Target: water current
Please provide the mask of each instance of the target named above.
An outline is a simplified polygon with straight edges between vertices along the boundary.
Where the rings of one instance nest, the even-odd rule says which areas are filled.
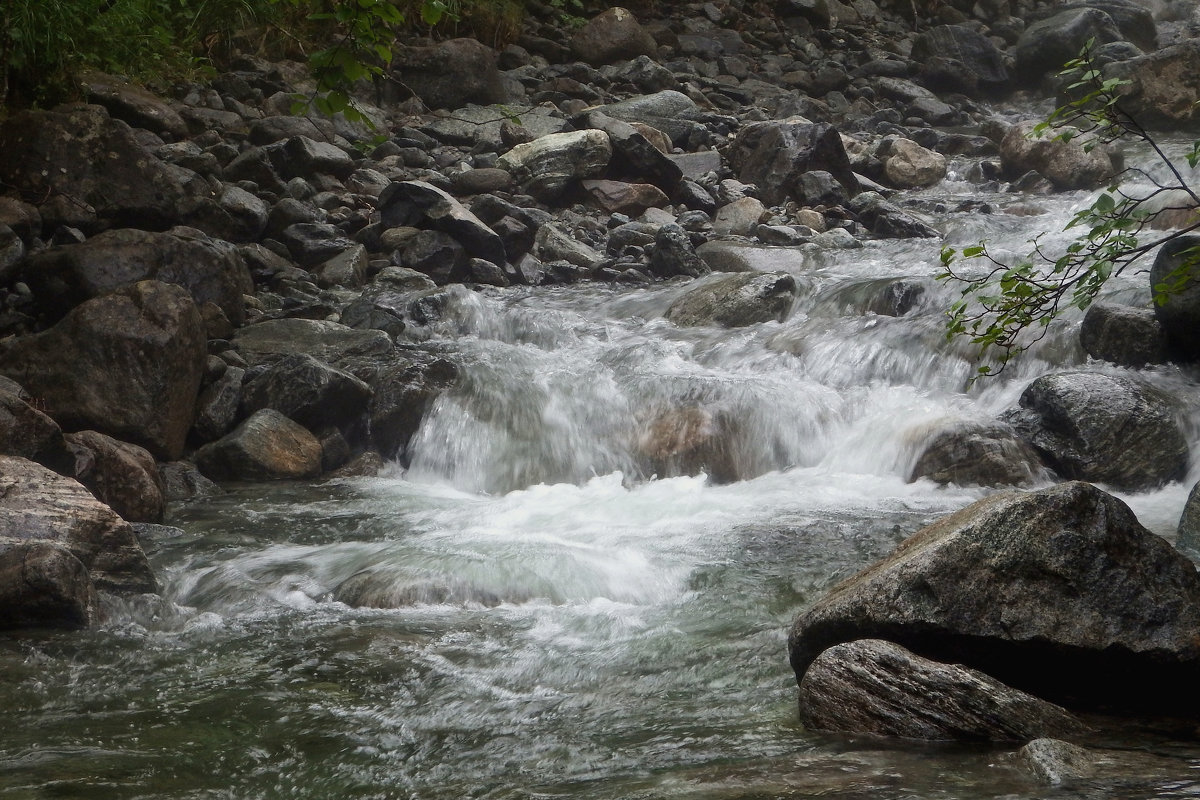
[[[1078,318],[1068,318],[1002,377],[967,385],[975,367],[966,349],[943,338],[943,311],[953,294],[936,283],[939,240],[877,241],[857,249],[782,248],[757,255],[766,267],[793,272],[805,288],[788,320],[735,329],[675,327],[661,315],[684,284],[641,287],[595,285],[456,292],[447,317],[422,335],[465,364],[462,385],[430,410],[413,444],[411,464],[376,477],[299,485],[249,485],[174,509],[169,522],[183,531],[147,542],[164,596],[111,603],[109,622],[87,632],[0,638],[0,796],[15,798],[420,798],[424,799],[809,798],[1200,798],[1200,746],[1158,732],[1133,730],[1090,743],[1108,749],[1111,764],[1095,779],[1071,788],[1045,788],[1011,764],[1010,747],[919,744],[809,733],[797,722],[795,681],[787,661],[786,634],[790,621],[834,583],[877,559],[921,526],[984,495],[985,490],[906,481],[924,436],[948,420],[987,420],[1012,405],[1033,376],[1086,363],[1077,343]],[[1058,230],[1087,194],[1034,198],[981,192],[953,176],[923,199],[923,208],[952,245],[987,240],[999,251],[1025,252],[1031,235]],[[726,429],[732,483],[647,465],[645,430],[674,413]],[[1185,482],[1125,498],[1149,528],[1170,539],[1196,469]],[[881,286],[899,278],[926,288],[916,307],[900,318],[868,311]],[[335,586],[364,570],[394,608],[353,608],[334,599]],[[1190,401],[1196,431],[1194,377],[1163,366],[1140,374]],[[1123,301],[1146,301],[1145,275],[1129,275],[1111,289]],[[994,213],[956,210],[966,198],[989,202]]]

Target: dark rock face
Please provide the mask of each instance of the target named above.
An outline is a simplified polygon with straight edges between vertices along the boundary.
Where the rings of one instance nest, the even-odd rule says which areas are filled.
[[[379,207],[383,224],[388,227],[407,226],[419,226],[442,232],[454,238],[472,256],[503,266],[506,260],[505,248],[499,236],[460,202],[443,190],[423,181],[404,181],[390,184],[379,197]]]
[[[667,319],[680,326],[715,325],[731,328],[771,321],[781,321],[787,316],[798,293],[796,280],[788,273],[735,273],[711,276],[693,287],[671,304],[665,315]]]
[[[274,409],[262,409],[247,419],[228,435],[201,448],[195,454],[197,466],[204,475],[214,480],[243,481],[255,481],[315,478],[321,471],[321,446],[319,441],[306,429]]]
[[[326,425],[333,425],[344,428],[358,420],[366,411],[372,392],[367,384],[350,374],[332,367],[307,354],[294,354],[285,357],[254,378],[244,387],[242,400],[245,411],[249,414],[264,408],[272,408],[311,430],[317,430]]]
[[[837,645],[824,651],[812,662],[800,683],[800,721],[810,729],[835,732],[858,733],[931,740],[1026,740],[1039,737],[1078,734],[1086,727],[1065,709],[1005,685],[974,669],[924,659],[896,644],[876,639],[864,639]]]
[[[75,460],[66,447],[61,429],[52,419],[28,403],[32,398],[13,383],[10,388],[0,385],[0,453],[29,459],[62,473],[69,473]]]
[[[188,132],[187,125],[177,112],[161,99],[145,89],[121,78],[98,72],[88,72],[80,77],[80,84],[89,102],[105,107],[111,116],[132,126],[143,128],[176,138],[184,138]]]
[[[90,624],[96,615],[97,599],[94,585],[84,564],[61,544],[45,541],[19,541],[15,539],[0,538],[0,630],[28,628],[82,628]]]
[[[26,111],[14,115],[0,125],[0,140],[6,143],[0,154],[0,180],[32,197],[66,196],[90,208],[98,219],[113,225],[158,229],[168,228],[198,204],[196,198],[177,173],[142,147],[127,124],[111,119],[102,106],[74,105],[51,111]]]
[[[919,65],[923,81],[936,90],[944,89],[961,92],[971,97],[979,98],[1000,93],[1010,88],[1011,79],[1002,54],[991,40],[975,29],[961,25],[940,25],[922,33],[913,40],[912,60]]]
[[[1170,343],[1179,349],[1184,356],[1190,358],[1200,357],[1200,249],[1192,250],[1200,247],[1200,235],[1189,235],[1173,240],[1162,247],[1156,257],[1150,273],[1150,282],[1152,287],[1164,284],[1179,290],[1170,292],[1164,304],[1155,306],[1155,315],[1166,331]]]
[[[802,198],[804,193],[799,183],[801,174],[813,170],[822,170],[834,176],[851,195],[856,194],[859,188],[839,133],[832,125],[780,122],[753,123],[739,132],[731,159],[741,181],[758,185],[760,200],[769,205],[781,204],[790,197]]]
[[[1123,366],[1134,367],[1164,363],[1168,357],[1168,340],[1165,328],[1156,317],[1156,310],[1101,302],[1095,302],[1088,308],[1080,328],[1080,342],[1085,351],[1093,357]]]
[[[15,540],[25,543],[53,543],[66,548],[86,569],[96,587],[116,592],[155,592],[155,580],[145,556],[130,526],[108,507],[97,500],[75,480],[61,476],[32,462],[16,457],[0,456],[0,540]],[[58,572],[70,569],[59,564]]]
[[[308,354],[324,362],[336,365],[342,360],[355,357],[386,355],[393,347],[390,337],[385,332],[374,330],[358,330],[336,323],[320,320],[292,319],[280,319],[261,322],[240,329],[235,335],[232,346],[251,364],[272,361],[283,355],[298,353]]]
[[[1075,8],[1062,11],[1051,17],[1029,25],[1021,35],[1015,46],[1016,70],[1020,80],[1037,82],[1044,75],[1058,72],[1065,63],[1076,58],[1089,40],[1094,40],[1097,45],[1118,41],[1124,38],[1109,15],[1097,8]]]
[[[1018,436],[1014,429],[1002,423],[979,423],[963,422],[938,431],[926,442],[909,475],[909,482],[925,477],[942,484],[993,486],[1018,486],[1030,484],[1041,470],[1036,454]]]
[[[1192,487],[1187,499],[1178,524],[1177,537],[1177,547],[1200,557],[1200,481]]]
[[[868,637],[894,641],[925,657],[960,663],[985,672],[1009,685],[1056,702],[1144,711],[1154,708],[1180,710],[1195,695],[1186,691],[1200,673],[1200,642],[1194,634],[1200,621],[1200,578],[1191,562],[1141,526],[1124,503],[1086,483],[1072,482],[1036,492],[996,494],[948,516],[910,537],[891,555],[840,584],[794,622],[789,638],[790,661],[800,681],[815,658],[834,644]]]
[[[52,319],[58,319],[70,306],[140,281],[151,279],[184,287],[198,305],[207,301],[218,305],[233,324],[240,326],[245,320],[243,295],[253,293],[253,283],[245,263],[234,246],[187,228],[178,228],[166,233],[129,229],[110,230],[81,243],[52,248],[29,259],[21,274],[37,296],[45,299],[45,313]]]
[[[941,235],[936,229],[895,205],[885,200],[877,192],[862,192],[850,201],[849,206],[858,216],[860,221],[878,238],[937,238]]]
[[[691,277],[699,277],[710,273],[710,268],[697,254],[686,232],[677,224],[662,225],[656,235],[654,249],[649,261],[650,271],[657,276],[666,278],[681,275]]]
[[[410,88],[430,108],[443,108],[456,109],[471,103],[487,104],[508,102],[509,98],[497,66],[498,54],[491,48],[473,39],[460,38],[446,41],[428,47],[397,47],[394,53],[391,68],[400,83]]]
[[[153,456],[143,448],[122,442],[95,431],[84,431],[66,435],[67,444],[75,455],[74,477],[98,499],[109,506],[128,522],[157,523],[162,521],[165,508],[164,488]]]
[[[648,181],[669,194],[677,189],[683,177],[682,169],[657,147],[640,131],[630,123],[610,117],[598,111],[589,111],[576,120],[579,125],[600,130],[607,134],[612,147],[612,158],[608,165],[609,174],[616,177],[630,177]]]
[[[1021,409],[1005,417],[1055,471],[1065,478],[1095,481],[1130,490],[1154,488],[1183,475],[1188,465],[1188,442],[1176,417],[1176,402],[1146,383],[1129,378],[1087,373],[1066,373],[1042,376],[1029,385],[1020,398]]]
[[[371,383],[374,394],[370,407],[372,435],[381,454],[387,458],[403,458],[411,438],[417,431],[426,412],[437,398],[456,384],[459,378],[459,366],[444,358],[418,356],[406,363],[399,363],[383,370]]]
[[[1133,0],[1087,0],[1083,2],[1071,3],[1064,6],[1064,10],[1087,8],[1098,9],[1108,15],[1124,39],[1146,52],[1150,52],[1158,49],[1157,27],[1151,8]]]
[[[7,342],[0,350],[0,373],[13,378],[45,404],[47,414],[66,430],[95,430],[143,446],[158,458],[174,459],[180,456],[192,419],[206,360],[206,338],[200,316],[192,299],[183,288],[154,281],[144,281],[79,305],[50,330]]]

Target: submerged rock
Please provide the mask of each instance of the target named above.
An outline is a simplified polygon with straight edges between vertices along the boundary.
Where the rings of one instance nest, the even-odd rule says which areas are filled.
[[[1017,486],[1031,484],[1042,470],[1036,455],[1011,426],[1001,423],[960,422],[936,431],[927,440],[908,476],[910,482],[922,478],[928,478],[942,484],[993,486]]]
[[[788,273],[777,272],[773,273],[734,273],[709,276],[691,287],[668,307],[664,317],[679,326],[718,325],[729,328],[740,327],[770,321],[782,321],[788,314],[799,291],[795,278]]]
[[[1192,562],[1143,527],[1125,504],[1091,485],[1074,481],[1035,492],[997,494],[937,521],[903,542],[893,554],[840,584],[795,621],[789,637],[790,658],[799,682],[819,653],[838,643],[865,638],[886,638],[928,658],[959,663],[980,670],[1009,685],[1059,703],[1146,713],[1153,709],[1182,713],[1193,706],[1191,688],[1200,674],[1200,579]]]
[[[800,683],[800,720],[812,730],[869,734],[931,740],[1024,740],[1034,737],[1076,735],[1087,728],[1065,709],[1005,685],[976,670],[959,665],[939,663],[918,656],[895,643],[874,639],[864,639],[837,645],[822,652],[807,669]]]

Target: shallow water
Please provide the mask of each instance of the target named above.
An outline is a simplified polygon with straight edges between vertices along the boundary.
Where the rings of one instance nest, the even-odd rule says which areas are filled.
[[[411,466],[374,478],[305,485],[252,485],[177,508],[169,521],[184,533],[147,542],[164,597],[111,602],[109,623],[87,633],[0,637],[0,795],[17,798],[720,798],[1200,798],[1200,748],[1190,736],[1131,730],[1091,742],[1112,750],[1111,767],[1085,786],[1042,788],[1008,762],[1008,748],[917,744],[813,734],[798,725],[785,637],[790,621],[834,583],[874,561],[927,522],[983,496],[984,491],[905,481],[925,436],[947,419],[988,419],[1012,405],[1032,376],[1084,363],[1070,318],[1003,377],[967,386],[976,366],[962,345],[945,343],[940,327],[948,293],[933,282],[940,242],[875,242],[859,250],[778,252],[778,267],[795,272],[807,288],[787,321],[734,330],[678,329],[660,317],[683,285],[636,289],[595,286],[458,293],[446,320],[427,333],[433,346],[451,347],[466,366],[464,384],[431,409],[413,446]],[[751,478],[722,485],[701,475],[656,474],[644,455],[646,427],[682,409],[712,426],[730,419],[728,467]],[[1056,229],[1084,195],[1038,200],[1043,216],[948,214],[936,219],[952,244],[984,239],[1019,252],[1033,231]],[[1170,539],[1193,476],[1155,492],[1124,496],[1147,526]],[[892,277],[926,284],[926,299],[905,318],[880,317],[864,310],[873,290]],[[1194,380],[1169,367],[1142,374],[1185,399],[1190,430],[1197,431]],[[365,571],[372,600],[402,608],[352,608],[334,598],[340,583]],[[1146,296],[1137,275],[1113,285],[1123,298]]]

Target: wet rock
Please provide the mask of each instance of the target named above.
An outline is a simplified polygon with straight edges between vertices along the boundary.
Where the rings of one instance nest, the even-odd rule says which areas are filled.
[[[753,477],[770,469],[743,457],[744,449],[739,426],[730,414],[710,411],[699,407],[689,406],[655,411],[647,415],[636,436],[634,452],[645,475],[663,478],[687,475],[691,476],[706,474],[713,483],[725,484]]]
[[[604,259],[603,255],[588,245],[571,237],[555,224],[541,226],[536,235],[532,254],[544,262],[558,261],[560,260],[589,271],[598,266]]]
[[[654,249],[649,261],[649,269],[656,277],[667,278],[676,276],[699,277],[707,274],[711,271],[708,265],[697,254],[687,233],[678,225],[673,223],[661,226],[655,237]]]
[[[799,681],[818,654],[837,643],[865,638],[885,638],[926,657],[977,668],[1013,687],[1065,705],[1102,706],[1143,714],[1157,708],[1181,711],[1200,664],[1200,643],[1193,634],[1200,619],[1200,579],[1192,562],[1142,527],[1127,505],[1089,484],[1073,482],[1034,492],[1012,492],[990,496],[919,531],[886,558],[840,584],[795,621],[788,640],[791,662]]]
[[[1143,124],[1160,128],[1192,130],[1200,116],[1200,39],[1190,39],[1150,54],[1110,64],[1104,67],[1104,79],[1113,78],[1130,81],[1129,85],[1120,87],[1122,106]]]
[[[243,380],[246,372],[243,368],[231,366],[203,389],[198,399],[196,417],[193,427],[194,434],[202,442],[210,442],[227,434],[238,420]]]
[[[648,183],[630,183],[608,180],[583,180],[582,186],[600,206],[610,213],[618,213],[634,216],[639,215],[649,208],[661,207],[668,204],[669,198],[657,187]]]
[[[0,538],[0,630],[31,628],[86,628],[97,616],[98,602],[94,585],[84,564],[63,545],[45,541],[21,541],[9,538]]]
[[[586,22],[571,38],[571,50],[581,61],[596,66],[633,59],[641,56],[656,57],[657,46],[654,40],[639,23],[632,13],[622,7],[612,7]]]
[[[199,449],[195,455],[197,467],[206,477],[218,481],[248,481],[302,479],[314,478],[321,473],[321,444],[307,429],[273,409],[266,408],[258,411],[239,425],[232,433]]]
[[[1146,52],[1151,52],[1158,49],[1157,25],[1151,8],[1134,0],[1086,0],[1082,2],[1066,4],[1062,10],[1071,10],[1083,8],[1091,8],[1101,10],[1109,16],[1125,40]]]
[[[144,447],[157,457],[167,459],[179,458],[191,423],[207,356],[203,325],[193,300],[183,288],[154,281],[143,281],[79,305],[52,328],[44,332],[7,341],[0,348],[0,373],[17,381],[45,404],[46,413],[66,430],[94,429]]]
[[[187,125],[177,112],[159,97],[143,88],[118,77],[90,70],[79,77],[79,85],[88,101],[106,108],[111,116],[134,127],[146,129],[175,138],[182,138],[188,135]]]
[[[386,464],[381,456],[377,452],[368,451],[351,458],[348,462],[329,473],[328,477],[332,479],[363,477],[374,477],[379,475],[386,469]]]
[[[378,450],[384,457],[403,460],[410,440],[419,428],[421,420],[436,399],[455,385],[459,378],[459,367],[448,359],[418,355],[408,361],[395,364],[381,371],[371,383],[374,393],[370,408],[372,434]]]
[[[752,234],[763,218],[767,216],[767,209],[761,201],[753,197],[743,197],[719,208],[713,218],[712,225],[713,232],[719,235],[727,235],[748,236]]]
[[[1118,41],[1124,38],[1109,15],[1096,8],[1076,8],[1059,12],[1048,18],[1029,25],[1020,36],[1015,46],[1015,67],[1019,80],[1037,82],[1042,76],[1060,71],[1065,63],[1075,59],[1090,40],[1100,44]]]
[[[391,338],[381,331],[357,330],[341,324],[322,320],[290,319],[280,319],[259,322],[241,329],[236,333],[232,345],[251,365],[275,360],[282,356],[295,353],[306,353],[324,362],[335,365],[348,358],[387,355],[392,349]]]
[[[965,486],[1019,486],[1031,484],[1042,470],[1036,455],[1011,426],[1000,423],[981,423],[964,421],[936,430],[922,445],[919,455],[908,476],[910,482],[923,478],[928,478],[938,483]]]
[[[512,173],[523,191],[545,202],[554,202],[576,181],[600,175],[608,164],[612,156],[612,146],[607,134],[600,130],[589,129],[580,131],[547,135],[526,144],[519,144],[499,158],[498,166]]]
[[[577,125],[602,131],[608,135],[613,151],[606,173],[611,177],[626,177],[650,182],[669,194],[679,186],[683,174],[681,168],[667,156],[660,145],[650,139],[646,126],[639,127],[631,123],[611,117],[598,111],[590,111],[576,118]]]
[[[1188,462],[1188,442],[1176,417],[1179,411],[1176,401],[1146,383],[1131,378],[1078,372],[1042,376],[1031,383],[1020,396],[1021,409],[1005,417],[1057,473],[1066,478],[1101,482],[1132,491],[1154,488],[1185,474]]]
[[[285,179],[298,177],[309,179],[315,174],[326,174],[345,179],[355,170],[355,161],[345,150],[333,144],[312,139],[307,136],[301,135],[290,138],[281,146],[270,147],[267,151],[278,174]]]
[[[686,145],[692,137],[702,140],[709,138],[709,133],[702,121],[704,114],[693,100],[679,91],[668,89],[648,95],[643,95],[603,106],[599,110],[608,116],[631,123],[643,123],[661,131],[669,136],[672,142],[679,145]]]
[[[1164,303],[1155,305],[1154,313],[1165,330],[1170,344],[1189,360],[1200,358],[1200,236],[1190,235],[1177,238],[1161,247],[1150,270],[1150,287],[1164,286],[1169,288]]]
[[[811,170],[821,170],[832,174],[851,196],[858,192],[859,184],[853,173],[839,133],[831,125],[788,122],[764,122],[748,125],[739,132],[730,156],[731,163],[743,183],[752,183],[758,187],[760,200],[769,205],[778,205],[790,198],[803,199],[803,192],[799,187],[800,176]]]
[[[337,227],[328,223],[300,222],[289,225],[280,232],[278,237],[296,263],[305,268],[314,267],[354,247],[355,243],[344,236]]]
[[[460,282],[465,279],[470,258],[465,248],[452,235],[438,231],[421,231],[405,243],[400,252],[400,261],[405,267],[426,275],[438,286]]]
[[[990,39],[975,29],[962,25],[940,25],[921,33],[913,41],[911,58],[919,67],[922,81],[936,91],[956,91],[977,99],[1002,93],[1010,88],[1011,79],[1002,53]]]
[[[130,525],[77,482],[24,459],[0,455],[0,541],[15,540],[26,544],[51,543],[65,547],[84,567],[97,588],[122,593],[155,591],[157,582]]]
[[[884,140],[881,147],[877,149],[876,156],[884,162],[884,177],[889,185],[896,188],[908,189],[932,186],[945,178],[947,173],[946,160],[944,156],[923,147],[909,139],[895,137]]]
[[[665,314],[667,319],[679,326],[717,325],[728,328],[739,327],[771,321],[781,321],[786,318],[799,291],[795,279],[787,273],[737,273],[712,275],[695,284],[669,306]]]
[[[427,107],[457,109],[470,103],[506,103],[510,100],[497,66],[498,55],[495,50],[473,39],[460,38],[445,41],[431,46],[413,47],[399,46],[395,48],[390,68],[400,86],[404,86],[415,93]]]
[[[237,243],[246,243],[258,241],[266,231],[270,209],[266,203],[255,195],[238,186],[226,184],[214,205],[206,206],[204,210],[189,217],[189,223],[215,238]]]
[[[1156,310],[1096,301],[1088,308],[1080,328],[1080,344],[1090,356],[1122,366],[1135,367],[1165,363],[1168,355],[1168,340],[1165,328],[1156,317]]]
[[[1080,137],[1065,141],[1055,138],[1056,134],[1044,133],[1039,137],[1029,138],[1036,123],[1028,121],[1013,125],[1001,140],[1000,151],[1003,172],[1012,178],[1019,177],[1032,170],[1049,180],[1057,190],[1092,189],[1102,185],[1115,174],[1116,170],[1106,147],[1098,146],[1088,151]]]
[[[93,105],[69,105],[50,111],[25,111],[13,115],[0,124],[0,141],[6,142],[0,153],[0,180],[27,196],[43,198],[69,197],[77,210],[81,205],[91,209],[96,217],[85,216],[79,220],[86,229],[96,227],[88,218],[103,220],[113,225],[162,230],[174,224],[200,203],[195,190],[179,173],[144,149],[128,126],[111,118],[103,108]]]
[[[8,386],[0,385],[0,453],[25,458],[64,474],[69,474],[75,460],[67,448],[60,427],[49,417],[29,403],[34,399],[14,383],[8,382]]]
[[[921,657],[896,644],[878,639],[863,639],[836,645],[824,651],[812,662],[800,683],[800,721],[811,730],[867,734],[931,740],[1026,740],[1030,738],[1078,734],[1087,728],[1065,709],[1005,685],[983,673],[960,665],[940,663]]]
[[[865,311],[879,315],[896,317],[903,316],[919,306],[925,298],[927,293],[925,285],[916,281],[902,279],[898,280],[888,280],[867,303]]]
[[[298,353],[285,356],[254,377],[242,389],[242,406],[247,414],[266,408],[274,409],[311,430],[317,430],[327,425],[334,425],[344,429],[349,428],[365,414],[372,393],[367,384],[347,372],[336,369],[308,354]]]
[[[49,319],[58,319],[72,307],[90,299],[144,280],[155,280],[184,287],[197,304],[213,301],[235,325],[241,325],[245,318],[243,295],[253,293],[253,283],[246,264],[234,246],[189,228],[176,228],[164,233],[133,229],[109,230],[80,243],[51,248],[29,259],[21,274],[37,297],[42,298],[42,311]]]
[[[99,500],[107,505],[128,522],[158,523],[162,521],[165,508],[164,488],[153,456],[143,448],[117,440],[95,431],[83,431],[65,435],[67,445],[75,457],[74,477]]]
[[[378,206],[381,220],[386,227],[411,226],[426,228],[444,233],[454,238],[472,256],[503,265],[507,259],[504,246],[499,236],[473,213],[445,191],[423,181],[403,181],[390,184],[380,195]]]
[[[868,191],[859,194],[849,202],[849,208],[857,214],[861,223],[876,236],[880,238],[940,238],[941,234],[927,223],[886,200],[876,192]]]
[[[1041,784],[1053,786],[1074,783],[1091,777],[1095,773],[1096,759],[1088,750],[1064,741],[1052,738],[1037,738],[1024,746],[1015,754],[1015,761],[1022,769],[1031,775]]]
[[[366,248],[360,244],[356,244],[314,268],[313,272],[320,287],[325,288],[340,287],[352,289],[361,287],[366,279],[369,258]]]
[[[200,474],[193,463],[180,461],[159,464],[159,472],[164,488],[164,496],[167,502],[184,502],[199,498],[220,494],[222,490],[214,482]]]

